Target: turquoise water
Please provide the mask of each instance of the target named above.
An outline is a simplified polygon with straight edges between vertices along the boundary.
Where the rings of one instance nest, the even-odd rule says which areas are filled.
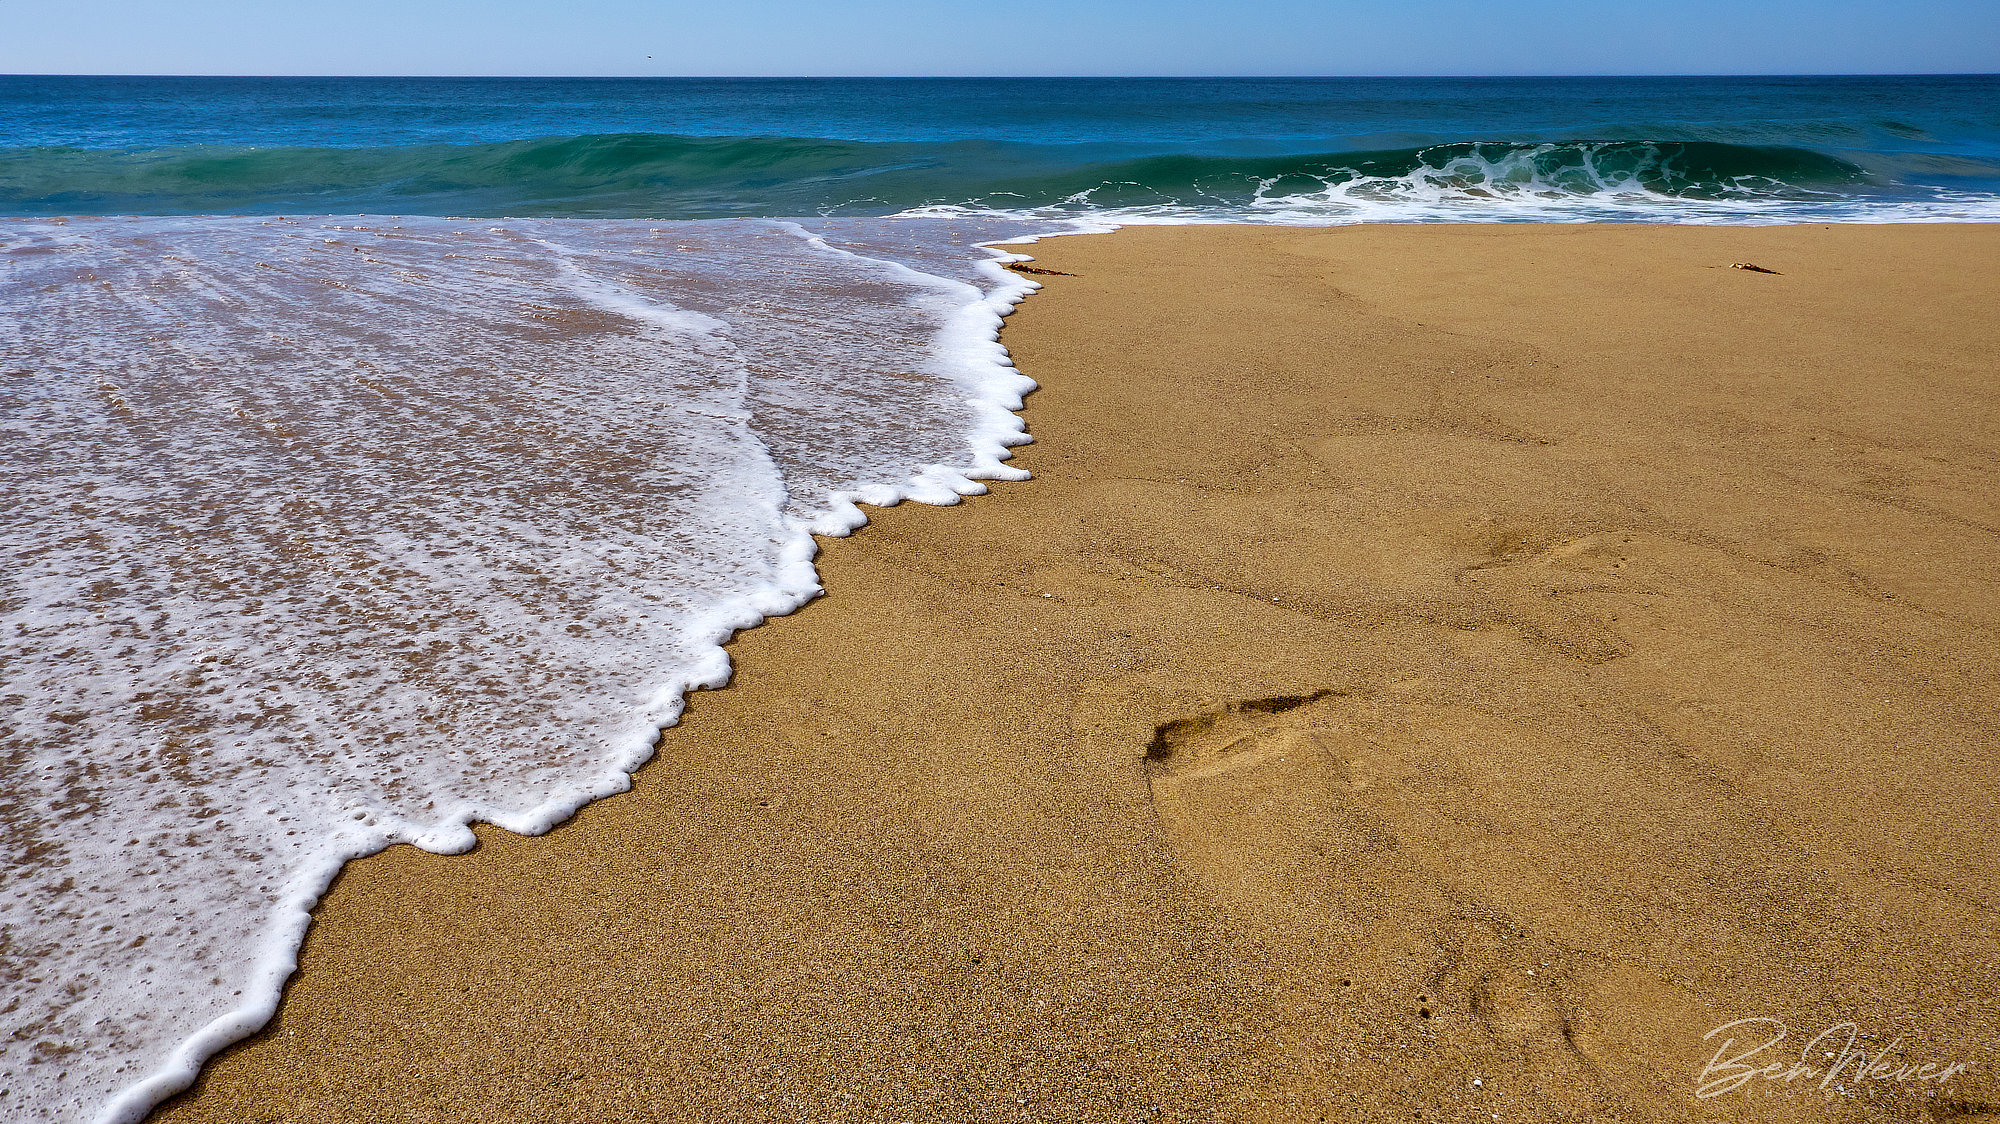
[[[405,214],[678,218],[887,214],[936,209],[1040,215],[1106,212],[1129,219],[1242,217],[1287,220],[1553,218],[1979,217],[2000,200],[2000,76],[1842,78],[797,80],[0,78],[0,213],[17,215],[243,213]]]

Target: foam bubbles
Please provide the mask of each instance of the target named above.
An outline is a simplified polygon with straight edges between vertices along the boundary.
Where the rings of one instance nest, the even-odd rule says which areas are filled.
[[[1270,172],[1225,165],[1185,180],[1157,182],[1107,181],[1052,202],[1011,207],[986,201],[915,208],[906,215],[1076,219],[1097,224],[1260,223],[1303,225],[1378,223],[1616,222],[1686,224],[1854,223],[2000,221],[2000,194],[1932,186],[1871,184],[1863,168],[1814,151],[1677,142],[1613,141],[1609,142],[1455,143],[1408,150],[1272,159]]]
[[[862,521],[854,502],[949,501],[1020,473],[1003,461],[1026,436],[1011,410],[1029,386],[994,341],[1001,313],[1032,286],[989,265],[970,239],[1019,229],[971,223],[874,221],[873,229],[766,222],[151,219],[0,223],[0,537],[10,574],[1,592],[5,850],[0,899],[15,1034],[0,1042],[10,1119],[131,1119],[186,1083],[206,1056],[268,1020],[318,897],[343,861],[401,840],[444,853],[471,845],[470,821],[543,832],[591,799],[624,790],[688,688],[727,681],[726,637],[817,595],[810,529],[839,533]]]

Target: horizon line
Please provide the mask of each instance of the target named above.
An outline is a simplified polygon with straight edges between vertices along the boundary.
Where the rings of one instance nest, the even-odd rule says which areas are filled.
[[[2000,71],[1884,71],[1657,72],[1521,73],[1365,73],[1331,74],[1289,73],[1151,74],[580,74],[315,73],[187,72],[0,72],[0,78],[226,78],[510,80],[699,81],[1097,81],[1338,80],[1540,79],[1700,78],[2000,78]]]

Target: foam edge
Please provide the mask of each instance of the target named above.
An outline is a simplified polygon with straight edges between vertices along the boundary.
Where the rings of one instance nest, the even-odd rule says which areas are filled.
[[[734,670],[725,647],[738,633],[797,610],[824,593],[814,562],[818,548],[813,536],[846,537],[869,522],[860,505],[891,507],[906,499],[935,506],[956,505],[964,496],[986,494],[985,480],[1030,480],[1029,471],[1007,464],[1012,448],[1033,442],[1019,411],[1038,384],[1018,371],[999,337],[1005,318],[1042,285],[1003,267],[1033,258],[996,247],[1036,243],[1040,234],[977,245],[993,254],[977,265],[996,285],[950,317],[937,339],[951,376],[965,388],[975,416],[972,462],[968,466],[925,465],[903,486],[879,485],[829,495],[827,509],[781,549],[775,586],[735,597],[697,618],[684,632],[704,652],[692,670],[665,682],[613,746],[613,753],[593,781],[524,813],[465,804],[433,824],[385,823],[338,838],[328,854],[289,883],[246,983],[246,1000],[183,1040],[154,1072],[119,1091],[93,1119],[94,1124],[139,1124],[159,1105],[190,1088],[213,1056],[263,1030],[276,1017],[320,901],[345,865],[403,842],[440,856],[464,853],[476,846],[475,824],[485,823],[522,836],[544,835],[599,799],[631,790],[634,773],[656,755],[664,730],[677,726],[691,691],[728,685]],[[1113,226],[1079,223],[1050,235],[1108,232]],[[979,291],[974,287],[888,263],[933,283]],[[798,233],[832,251],[852,255],[794,226]]]

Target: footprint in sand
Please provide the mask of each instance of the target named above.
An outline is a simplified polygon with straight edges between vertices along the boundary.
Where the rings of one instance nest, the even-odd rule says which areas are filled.
[[[1366,851],[1393,849],[1394,838],[1378,827],[1346,815],[1338,788],[1340,765],[1323,744],[1314,720],[1349,698],[1343,691],[1322,690],[1234,701],[1216,710],[1175,718],[1156,727],[1144,760],[1152,803],[1182,867],[1231,906],[1255,914],[1274,910],[1315,928],[1345,912],[1315,889],[1330,852],[1350,852],[1357,837]]]
[[[1494,893],[1493,878],[1532,882],[1535,873],[1490,846],[1494,839],[1534,851],[1537,805],[1510,786],[1529,767],[1524,753],[1508,748],[1523,732],[1459,706],[1421,704],[1416,683],[1375,690],[1323,690],[1245,699],[1159,723],[1144,750],[1143,764],[1155,812],[1180,870],[1228,912],[1243,919],[1282,969],[1287,999],[1302,1015],[1288,1031],[1299,1043],[1330,1035],[1323,1048],[1339,1052],[1341,1035],[1420,1035],[1526,1083],[1564,1090],[1566,1108],[1587,1117],[1629,1097],[1654,1102],[1684,1092],[1678,1045],[1698,1041],[1706,1011],[1691,1009],[1692,997],[1650,974],[1599,956],[1577,959],[1565,942],[1537,935],[1543,929],[1573,930],[1560,884],[1523,894]]]

